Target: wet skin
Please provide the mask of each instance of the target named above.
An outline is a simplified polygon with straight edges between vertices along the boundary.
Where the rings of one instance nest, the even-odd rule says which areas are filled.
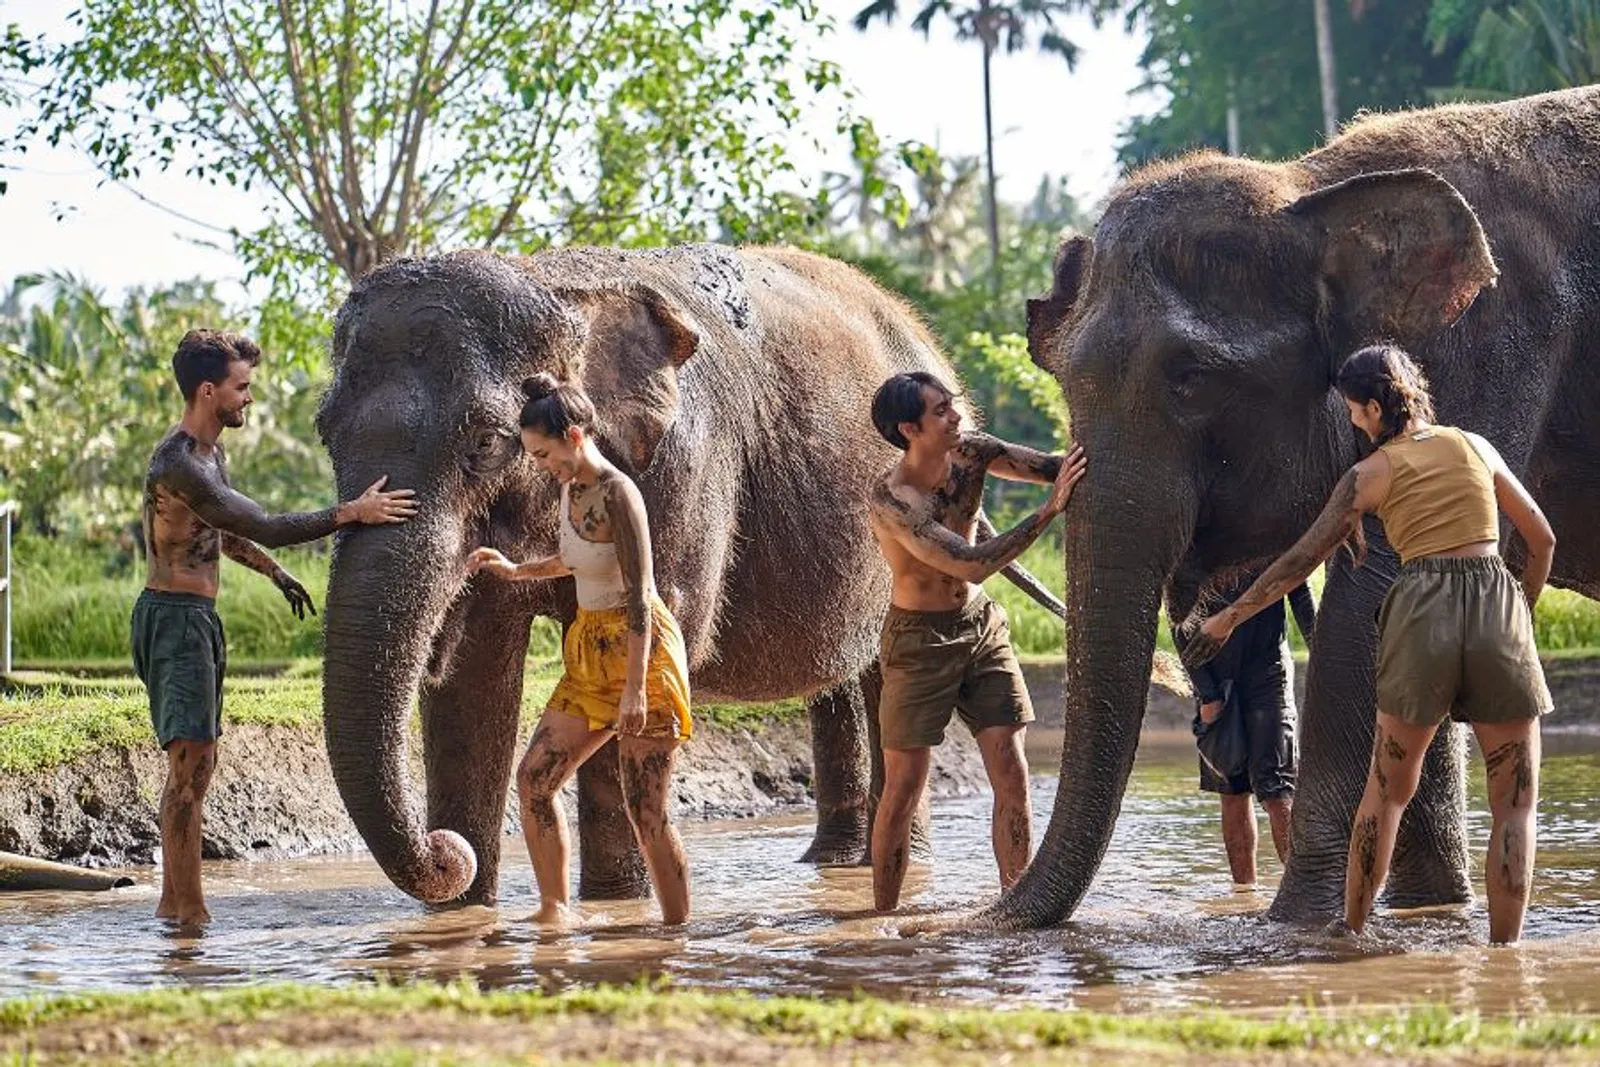
[[[982,433],[962,433],[962,413],[955,397],[924,384],[922,414],[917,422],[899,425],[908,445],[904,458],[875,482],[869,501],[872,527],[893,575],[892,604],[907,611],[956,611],[969,603],[975,585],[1017,559],[1065,507],[1087,464],[1079,446],[1064,456],[1041,453]],[[884,750],[884,789],[873,826],[872,845],[875,907],[882,912],[897,908],[909,858],[912,820],[928,781],[931,749]],[[1011,886],[1026,866],[1031,847],[1031,809],[1022,746],[1025,727],[989,727],[975,735],[996,797],[992,835],[1002,888]],[[1006,533],[972,544],[986,474],[1052,486],[1047,502]]]
[[[689,878],[682,844],[668,816],[667,803],[678,740],[644,735],[647,725],[646,671],[651,647],[650,607],[654,592],[648,516],[636,485],[602,456],[585,430],[572,426],[565,435],[554,437],[534,429],[522,429],[523,447],[538,468],[567,486],[570,511],[565,516],[585,540],[614,543],[627,592],[625,605],[629,625],[626,675],[616,728],[591,730],[583,718],[547,709],[517,769],[516,777],[525,838],[540,893],[540,905],[531,918],[538,923],[557,924],[565,922],[570,893],[570,838],[559,792],[576,770],[616,734],[619,738],[622,787],[629,821],[643,853],[667,925],[687,922],[690,906]],[[556,578],[570,574],[557,555],[515,564],[494,548],[484,547],[469,555],[468,571],[516,581]]]
[[[221,554],[271,579],[298,619],[316,611],[306,588],[259,546],[279,547],[314,540],[351,523],[385,524],[401,522],[415,513],[412,490],[382,491],[382,478],[357,499],[314,513],[271,514],[229,485],[224,451],[218,440],[223,429],[244,426],[254,368],[246,361],[233,361],[223,381],[201,383],[181,422],[165,436],[152,457],[145,482],[143,524],[147,561],[147,590],[217,597]],[[168,747],[168,776],[159,808],[163,855],[163,888],[156,914],[187,926],[209,922],[200,876],[203,801],[218,759],[215,740],[174,740]]]

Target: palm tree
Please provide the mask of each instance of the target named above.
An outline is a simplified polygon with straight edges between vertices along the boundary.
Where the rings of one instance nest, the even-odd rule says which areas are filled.
[[[999,287],[999,229],[994,156],[991,81],[991,60],[999,49],[1011,55],[1028,47],[1030,31],[1036,23],[1044,26],[1037,43],[1040,51],[1062,57],[1072,71],[1080,50],[1056,29],[1055,16],[1086,10],[1097,16],[1108,6],[1103,0],[1032,0],[980,0],[961,6],[949,0],[927,0],[912,20],[911,27],[928,37],[933,20],[943,15],[953,23],[958,40],[979,42],[982,48],[983,93],[986,143],[988,234],[991,256],[991,275],[994,286]],[[875,0],[857,13],[852,24],[863,32],[878,18],[890,24],[899,12],[898,0]]]

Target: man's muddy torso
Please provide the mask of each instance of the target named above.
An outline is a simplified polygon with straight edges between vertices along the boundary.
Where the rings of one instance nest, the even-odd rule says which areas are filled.
[[[920,521],[932,520],[971,544],[976,526],[976,516],[981,506],[987,462],[970,439],[951,452],[951,467],[945,483],[929,494],[895,480],[896,467],[884,473],[881,484],[912,509],[908,519],[914,530]],[[892,604],[902,609],[918,611],[946,611],[964,608],[977,588],[961,578],[946,573],[919,560],[899,542],[880,536],[880,544],[894,574]]]
[[[190,434],[178,427],[169,433],[155,451],[146,476],[143,512],[143,530],[147,554],[147,588],[160,591],[187,593],[214,598],[218,591],[222,533],[198,518],[172,484],[193,477],[193,465],[198,464],[209,475],[227,485],[225,456],[219,444],[207,450]]]

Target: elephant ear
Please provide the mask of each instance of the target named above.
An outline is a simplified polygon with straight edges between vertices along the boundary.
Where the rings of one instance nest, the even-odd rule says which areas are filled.
[[[1054,259],[1052,291],[1043,298],[1028,300],[1026,304],[1027,339],[1030,356],[1036,365],[1053,373],[1055,369],[1050,357],[1050,341],[1071,312],[1087,274],[1093,247],[1092,238],[1080,235],[1062,243],[1058,248]]]
[[[1410,345],[1456,322],[1482,290],[1494,286],[1498,273],[1485,235],[1473,209],[1453,186],[1430,170],[1412,169],[1361,175],[1304,196],[1285,210],[1308,221],[1322,252],[1323,314],[1335,351],[1343,352],[1383,338]]]
[[[653,288],[639,285],[564,293],[584,318],[588,326],[579,368],[583,387],[596,404],[603,437],[637,472],[648,469],[660,443],[679,415],[678,371],[699,349],[700,333],[685,310]]]

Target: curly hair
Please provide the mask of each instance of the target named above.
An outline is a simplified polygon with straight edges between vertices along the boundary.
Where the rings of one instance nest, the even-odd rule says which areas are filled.
[[[1346,360],[1337,375],[1336,387],[1343,396],[1359,405],[1374,401],[1380,406],[1383,429],[1376,442],[1380,446],[1402,431],[1414,417],[1433,421],[1434,413],[1428,383],[1420,368],[1402,348],[1392,343],[1379,343],[1360,348]]]
[[[212,329],[199,328],[188,331],[181,340],[172,359],[174,375],[185,401],[192,401],[201,385],[206,383],[219,384],[227,379],[233,362],[244,362],[253,367],[260,364],[261,350],[249,337],[237,333]]]

